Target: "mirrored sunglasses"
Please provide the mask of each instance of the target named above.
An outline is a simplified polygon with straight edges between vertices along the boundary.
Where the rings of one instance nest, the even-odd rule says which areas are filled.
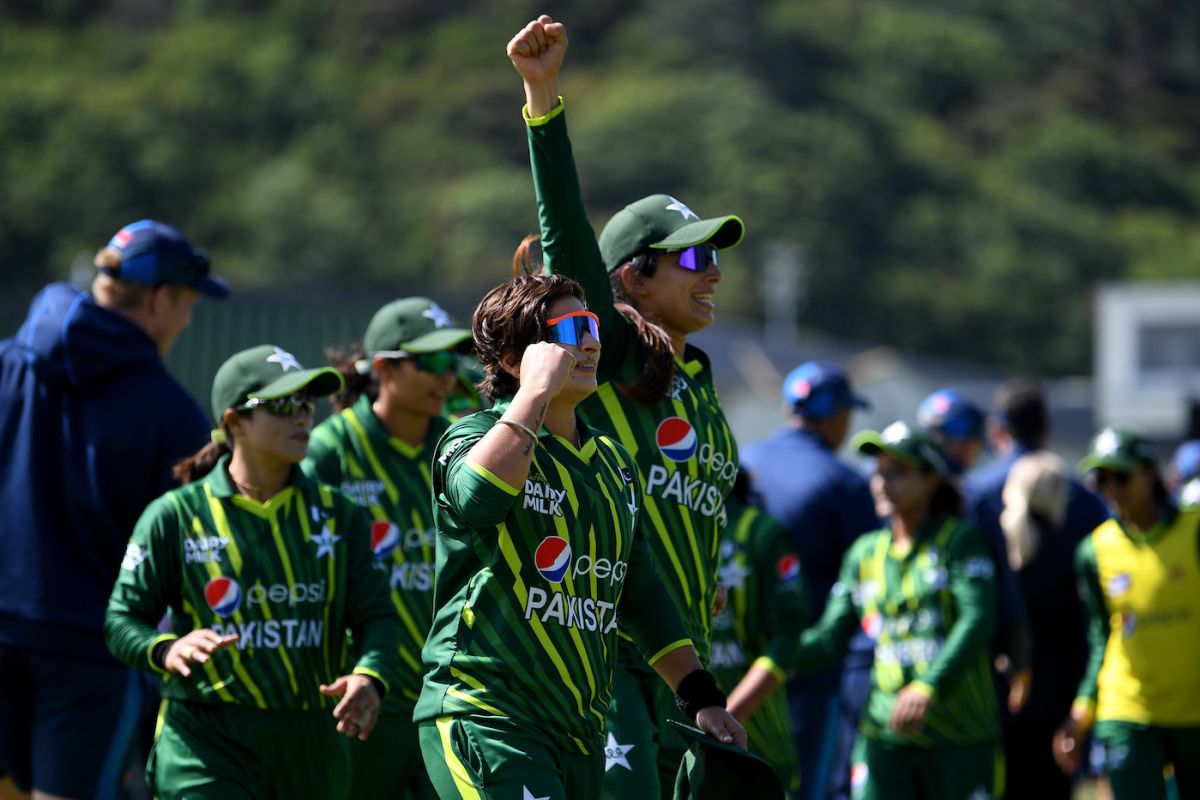
[[[548,340],[553,343],[576,346],[582,344],[585,331],[589,333],[598,343],[599,339],[599,327],[598,318],[594,313],[586,311],[576,311],[545,321],[548,328]]]
[[[316,401],[311,398],[293,395],[287,397],[271,399],[252,399],[235,409],[239,411],[251,411],[257,408],[262,408],[275,416],[284,417],[290,417],[302,413],[312,416],[316,409]]]
[[[462,357],[459,353],[448,351],[439,351],[431,353],[412,355],[408,357],[419,370],[431,373],[436,376],[442,376],[449,372],[456,372],[460,366]]]
[[[711,265],[716,266],[718,262],[717,249],[710,245],[702,244],[678,250],[667,251],[679,254],[679,264],[682,268],[697,272],[703,272]]]

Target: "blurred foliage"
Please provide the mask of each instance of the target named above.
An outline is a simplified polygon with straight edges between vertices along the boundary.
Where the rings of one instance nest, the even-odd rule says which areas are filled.
[[[1200,5],[1188,0],[907,0],[683,0],[673,3],[563,0],[550,10],[567,22],[572,43],[562,85],[587,202],[597,224],[638,195],[666,190],[708,215],[736,210],[749,223],[747,242],[723,260],[728,278],[722,307],[753,316],[759,307],[758,263],[774,243],[802,244],[810,267],[804,323],[835,333],[985,360],[1040,373],[1088,371],[1092,288],[1101,280],[1194,278],[1200,259],[1200,137]],[[26,286],[62,275],[80,252],[93,251],[124,223],[148,215],[175,223],[213,252],[220,271],[242,286],[433,283],[458,292],[479,292],[507,274],[512,248],[536,226],[516,77],[503,54],[508,37],[540,9],[525,0],[344,0],[325,4],[298,0],[0,0],[0,263],[5,284]]]

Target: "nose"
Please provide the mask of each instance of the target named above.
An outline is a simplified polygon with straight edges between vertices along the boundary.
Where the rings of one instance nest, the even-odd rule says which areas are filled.
[[[723,274],[720,268],[717,264],[713,263],[708,266],[704,273],[704,278],[706,282],[715,285],[719,283],[723,280]]]
[[[580,348],[587,353],[599,353],[601,346],[600,341],[591,334],[590,330],[584,332],[580,344]]]

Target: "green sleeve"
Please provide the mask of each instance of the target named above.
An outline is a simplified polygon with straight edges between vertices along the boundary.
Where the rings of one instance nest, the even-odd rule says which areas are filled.
[[[946,689],[947,682],[952,682],[965,673],[968,666],[988,648],[995,625],[996,607],[996,566],[985,541],[975,529],[963,526],[957,531],[947,553],[948,589],[954,604],[954,620],[939,654],[920,678],[920,682],[928,686],[933,696]]]
[[[506,518],[520,495],[520,488],[511,486],[469,458],[469,452],[494,424],[494,418],[484,413],[478,413],[457,422],[448,430],[439,443],[434,465],[435,500],[469,528],[486,529],[496,526]]]
[[[858,613],[853,603],[853,596],[858,584],[859,561],[862,556],[864,540],[874,541],[872,536],[863,536],[849,550],[843,559],[838,582],[831,588],[823,615],[814,625],[803,631],[794,659],[796,674],[807,674],[835,666],[844,653],[859,623]]]
[[[759,658],[765,658],[783,674],[790,674],[795,668],[801,633],[807,620],[806,595],[801,575],[799,558],[789,533],[770,517],[760,514],[755,524],[762,527],[761,535],[751,537],[761,548],[755,560],[755,571],[759,578],[760,601],[759,607],[765,609],[765,631],[768,638],[767,645]]]
[[[1086,668],[1076,693],[1076,703],[1086,703],[1091,711],[1098,695],[1097,678],[1102,664],[1110,632],[1109,617],[1099,580],[1093,536],[1089,536],[1081,541],[1076,550],[1075,565],[1078,589],[1087,615],[1087,633],[1089,656]]]
[[[357,674],[365,674],[379,679],[388,691],[395,682],[400,668],[398,653],[400,648],[401,623],[393,605],[386,572],[374,568],[374,555],[370,547],[369,518],[365,510],[357,506],[348,498],[342,498],[346,508],[343,516],[349,561],[347,572],[347,623],[361,654],[352,671]]]
[[[599,317],[603,355],[599,375],[601,382],[620,371],[634,337],[629,322],[615,309],[609,277],[597,244],[595,234],[586,214],[565,121],[565,114],[560,110],[541,123],[527,125],[532,173],[538,208],[544,261],[547,271],[571,277],[583,286],[589,309]]]
[[[631,635],[646,661],[652,665],[663,654],[683,644],[692,644],[676,609],[664,587],[645,539],[645,529],[639,526],[632,544],[626,578],[617,608],[619,627]]]
[[[178,600],[181,593],[180,521],[174,493],[168,493],[149,505],[139,519],[129,542],[106,610],[103,631],[107,647],[118,660],[132,668],[164,673],[150,658],[152,650],[159,642],[177,637],[173,634],[161,634],[156,627],[172,602]]]
[[[316,481],[340,488],[342,481],[342,459],[333,418],[331,418],[316,427],[312,433],[305,458],[301,465],[304,474]]]

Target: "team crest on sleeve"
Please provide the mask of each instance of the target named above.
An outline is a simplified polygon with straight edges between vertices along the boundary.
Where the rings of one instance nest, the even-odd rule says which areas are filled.
[[[570,545],[565,539],[557,536],[547,536],[537,547],[535,553],[535,567],[541,576],[552,583],[560,583],[571,565],[572,551]]]
[[[386,520],[377,520],[372,522],[370,535],[371,547],[376,559],[382,560],[388,558],[396,549],[399,544],[401,536],[399,529],[394,523]]]
[[[133,542],[129,542],[121,564],[122,569],[128,571],[135,571],[140,565],[149,555],[149,550]]]
[[[656,443],[663,456],[672,461],[680,463],[690,460],[696,453],[698,446],[698,436],[691,423],[680,417],[669,417],[661,421],[656,430]]]
[[[205,587],[205,599],[211,610],[220,617],[231,617],[239,608],[242,598],[242,593],[239,585],[234,579],[223,576],[218,576],[209,580]]]

